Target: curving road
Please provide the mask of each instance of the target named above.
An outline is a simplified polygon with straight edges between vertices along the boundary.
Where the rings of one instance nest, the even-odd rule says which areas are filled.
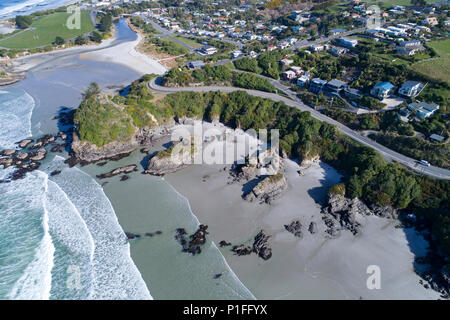
[[[373,148],[378,152],[388,161],[395,161],[402,164],[414,171],[428,176],[440,179],[450,179],[450,170],[445,169],[432,166],[428,167],[418,164],[418,161],[405,156],[385,147],[321,113],[307,106],[291,91],[277,81],[271,81],[276,87],[289,97],[280,96],[278,94],[233,87],[215,86],[192,87],[172,88],[161,86],[162,77],[158,77],[148,83],[148,87],[153,91],[165,93],[171,93],[185,91],[203,92],[212,91],[220,91],[224,92],[243,91],[255,96],[283,102],[288,105],[296,108],[302,111],[309,111],[313,117],[317,119],[337,126],[341,132],[356,141],[366,146]]]

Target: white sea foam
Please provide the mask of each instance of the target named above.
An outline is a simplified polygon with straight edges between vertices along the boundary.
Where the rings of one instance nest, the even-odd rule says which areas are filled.
[[[33,260],[26,268],[19,280],[15,284],[10,293],[9,297],[12,299],[37,299],[41,300],[50,298],[51,282],[51,271],[53,267],[53,258],[55,249],[49,232],[48,220],[48,214],[44,199],[44,197],[41,197],[43,212],[42,219],[43,237],[38,247],[35,252],[35,256]],[[37,171],[36,173],[42,182],[44,187],[44,195],[47,191],[47,186],[48,177],[44,172]]]
[[[92,286],[88,298],[93,299],[152,299],[150,294],[142,277],[130,256],[130,247],[126,240],[126,236],[119,224],[111,203],[104,193],[100,185],[88,175],[77,168],[66,168],[61,174],[52,178],[76,209],[77,214],[81,217],[92,238],[93,243],[92,266]],[[63,158],[56,156],[47,170],[64,167]]]
[[[37,5],[38,4],[47,1],[45,0],[31,0],[24,2],[13,5],[8,6],[1,10],[0,11],[0,16],[5,16],[25,8],[29,6]]]
[[[6,92],[10,93],[12,98],[5,101],[0,101],[0,119],[1,123],[0,128],[0,148],[13,148],[17,145],[14,143],[31,136],[31,118],[35,103],[33,98],[27,93],[22,91],[20,92]]]

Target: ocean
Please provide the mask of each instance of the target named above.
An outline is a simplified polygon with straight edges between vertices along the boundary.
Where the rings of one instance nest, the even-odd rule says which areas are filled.
[[[142,162],[142,154],[137,150],[131,156],[116,162],[112,161],[102,167],[95,165],[69,168],[62,162],[67,153],[59,155],[50,153],[39,169],[27,175],[25,179],[0,184],[0,287],[0,299],[152,299],[250,299],[255,298],[235,275],[214,243],[209,240],[200,255],[192,256],[182,252],[179,244],[174,238],[176,228],[182,227],[192,234],[199,224],[186,199],[175,191],[163,178],[133,173],[129,181],[121,182],[111,177],[103,188],[94,176],[120,166]],[[75,53],[52,59],[28,72],[25,80],[8,87],[0,88],[0,149],[17,147],[15,143],[27,137],[37,138],[47,133],[55,134],[63,129],[54,117],[64,108],[75,108],[79,105],[81,93],[93,80],[103,88],[113,85],[126,86],[141,75],[121,65],[80,59]],[[122,19],[116,26],[116,43],[135,41],[136,35]],[[124,231],[142,234],[160,229],[163,233],[156,237],[127,241]],[[0,168],[0,181],[14,170]],[[53,170],[61,170],[60,175],[50,176]],[[223,273],[220,279],[214,279],[214,274]]]
[[[13,17],[17,15],[27,15],[33,12],[47,9],[61,5],[70,1],[66,0],[2,0],[0,3],[0,20],[9,18]]]
[[[99,184],[87,174],[76,168],[67,168],[62,157],[56,156],[37,170],[28,174],[25,179],[0,184],[0,275],[0,299],[152,299],[148,289],[130,256],[130,249],[124,233],[119,224],[112,206]],[[9,88],[0,91],[0,149],[15,147],[15,142],[31,136],[31,117],[35,104],[34,99],[23,90]],[[0,169],[0,180],[4,179],[12,172],[12,168]],[[49,173],[57,169],[64,171],[58,176],[49,178]]]

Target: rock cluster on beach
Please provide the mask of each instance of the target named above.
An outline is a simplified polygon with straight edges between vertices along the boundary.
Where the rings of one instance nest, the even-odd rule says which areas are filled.
[[[39,168],[42,160],[46,158],[48,152],[45,147],[52,145],[51,151],[54,152],[56,146],[58,152],[62,149],[67,146],[67,143],[57,144],[57,140],[60,139],[64,140],[64,137],[61,132],[57,135],[53,135],[47,134],[35,141],[31,139],[25,139],[15,143],[18,145],[18,149],[6,149],[0,151],[0,165],[5,169],[11,167],[15,167],[16,170],[7,179],[0,182],[8,182],[11,180],[21,179],[25,177],[26,173],[31,172]]]
[[[293,234],[295,236],[301,238],[302,236],[302,225],[299,220],[297,220],[292,222],[288,225],[284,225],[285,229],[289,232]]]
[[[254,238],[252,246],[242,244],[240,245],[233,246],[231,250],[239,256],[244,255],[248,255],[252,253],[256,253],[260,257],[265,260],[270,259],[272,255],[272,251],[269,244],[270,235],[266,235],[262,229]]]
[[[258,161],[251,159],[247,156],[243,164],[235,164],[231,167],[230,172],[231,184],[236,182],[246,185],[255,185],[252,189],[247,191],[243,194],[243,198],[248,201],[253,201],[257,200],[261,203],[267,203],[269,204],[281,196],[283,191],[287,189],[287,181],[283,173],[284,171],[284,164],[281,157],[279,155],[272,152],[268,152],[271,156],[269,163],[263,164]]]
[[[397,216],[396,210],[388,206],[383,207],[374,205],[368,206],[358,198],[350,199],[341,194],[335,194],[329,193],[327,204],[322,209],[323,216],[322,218],[327,227],[326,233],[332,236],[338,236],[341,230],[346,229],[356,235],[361,232],[361,220],[363,215],[375,215],[387,218],[396,218]]]
[[[128,232],[125,232],[126,237],[130,240],[137,239],[141,238],[143,236],[140,234]],[[162,231],[158,230],[154,232],[148,232],[144,234],[147,237],[153,237],[153,236],[162,234]]]
[[[257,200],[261,203],[267,203],[269,204],[279,197],[283,191],[287,189],[287,181],[283,173],[278,173],[278,174],[265,177],[244,197],[245,200],[252,201]]]
[[[134,164],[126,166],[117,168],[107,173],[97,175],[97,178],[101,179],[108,178],[121,174],[127,174],[137,170],[137,165]]]
[[[191,253],[192,255],[201,254],[201,246],[206,243],[206,235],[208,234],[207,230],[208,226],[201,224],[195,233],[189,236],[188,240],[186,239],[187,233],[184,228],[179,228],[176,232],[175,239],[181,244],[183,252]]]
[[[193,158],[195,155],[195,151],[194,146],[192,142],[178,141],[179,142],[174,142],[172,146],[166,150],[160,151],[155,155],[148,161],[147,168],[144,173],[153,175],[160,176],[178,171],[188,166],[193,163]]]

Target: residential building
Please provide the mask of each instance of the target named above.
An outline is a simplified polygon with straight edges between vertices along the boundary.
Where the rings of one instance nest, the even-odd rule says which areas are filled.
[[[204,62],[200,60],[194,60],[196,61],[191,61],[186,64],[186,67],[189,69],[196,69],[201,68],[205,66]]]
[[[358,40],[354,39],[344,38],[340,39],[339,38],[339,42],[342,46],[354,48],[358,44]]]
[[[292,66],[289,70],[294,72],[296,76],[300,76],[303,72],[302,68],[297,66]]]
[[[421,21],[423,25],[427,25],[432,27],[438,25],[439,22],[438,21],[437,17],[433,16],[430,16]]]
[[[292,80],[296,77],[296,73],[294,71],[290,70],[286,71],[282,73],[282,77],[286,80]]]
[[[325,87],[328,92],[335,94],[339,94],[339,92],[343,90],[347,85],[347,83],[336,79],[333,79],[327,83]]]
[[[410,56],[423,51],[425,50],[425,47],[421,44],[420,40],[412,40],[410,41],[406,41],[401,43],[397,48],[397,52],[400,54],[404,54]]]
[[[217,53],[217,49],[214,47],[209,45],[205,45],[199,49],[199,52],[204,55],[211,55]]]
[[[406,81],[400,88],[398,92],[400,95],[409,97],[413,97],[419,94],[423,88],[424,87],[422,83],[417,81]]]
[[[344,54],[348,52],[348,49],[340,47],[332,47],[330,51],[331,54],[335,56],[339,56]]]
[[[359,99],[362,95],[361,91],[360,90],[348,87],[344,88],[344,92],[343,90],[345,96],[351,99]]]
[[[420,118],[427,118],[431,116],[438,110],[439,110],[439,105],[433,103],[417,102],[413,102],[408,105],[408,109],[412,111],[415,111]]]
[[[442,136],[436,134],[432,134],[431,136],[430,134],[430,140],[437,142],[439,142],[439,143],[444,141],[445,138]]]
[[[376,97],[381,100],[384,100],[382,99],[386,98],[392,94],[395,88],[390,82],[381,82],[383,83],[378,83],[371,89],[370,94]]]
[[[319,78],[315,78],[310,81],[309,91],[310,91],[317,94],[318,93],[322,90],[325,85],[326,85],[327,81],[323,80]]]
[[[239,50],[236,50],[232,52],[231,53],[232,58],[236,58],[242,55],[243,53],[243,52]]]
[[[306,87],[306,86],[309,82],[310,78],[310,74],[311,73],[307,72],[301,76],[297,79],[297,83],[296,84],[300,87]]]
[[[289,66],[295,61],[285,58],[281,60],[280,59],[280,63],[284,66]]]

